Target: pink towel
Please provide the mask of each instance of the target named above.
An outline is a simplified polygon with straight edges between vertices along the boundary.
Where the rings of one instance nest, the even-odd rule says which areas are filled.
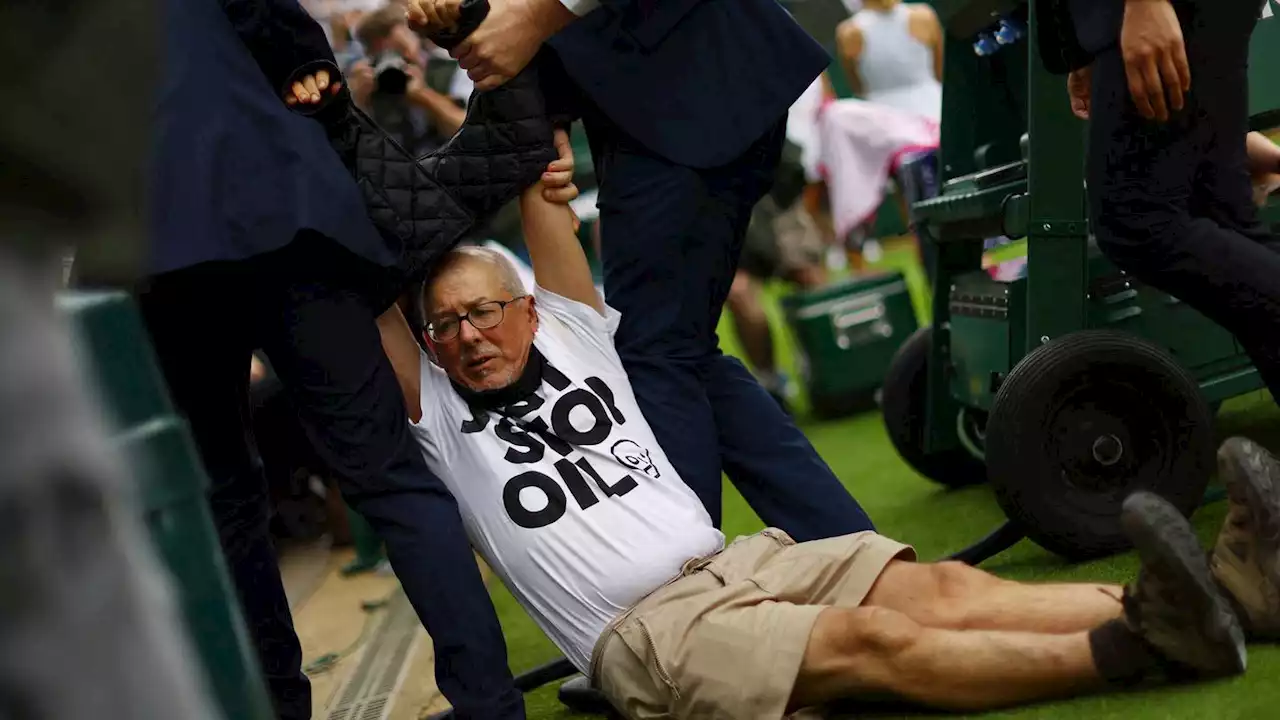
[[[842,239],[874,214],[883,200],[886,183],[900,156],[907,152],[936,149],[939,144],[939,125],[930,119],[896,108],[855,99],[827,101],[819,113],[818,130],[822,151],[822,173],[828,185],[835,229]]]

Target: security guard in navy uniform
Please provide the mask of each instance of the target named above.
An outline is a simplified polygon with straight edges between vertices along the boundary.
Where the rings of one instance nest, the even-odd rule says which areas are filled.
[[[232,577],[280,719],[310,719],[313,700],[268,531],[267,487],[260,468],[252,461],[248,387],[251,352],[262,347],[285,386],[313,445],[337,476],[345,498],[377,531],[406,594],[434,640],[438,685],[462,717],[507,720],[524,718],[523,701],[510,675],[502,632],[470,547],[455,501],[426,465],[411,437],[403,401],[375,322],[382,312],[367,291],[395,261],[369,220],[360,192],[317,122],[291,110],[282,98],[296,80],[335,60],[322,30],[295,0],[163,1],[163,77],[154,107],[150,183],[151,238],[145,280],[134,289],[175,404],[189,423],[211,483],[209,501]],[[98,284],[91,258],[76,270],[82,284]],[[314,102],[337,89],[340,76],[312,89]]]
[[[1280,399],[1280,248],[1258,220],[1244,143],[1248,129],[1248,60],[1251,35],[1264,7],[1261,0],[1039,0],[1041,58],[1052,72],[1071,73],[1071,85],[1087,95],[1090,122],[1087,177],[1091,228],[1103,253],[1118,266],[1140,280],[1182,300],[1232,332],[1247,351],[1273,395]]]

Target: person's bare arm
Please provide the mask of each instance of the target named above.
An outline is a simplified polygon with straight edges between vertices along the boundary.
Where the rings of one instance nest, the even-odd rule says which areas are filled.
[[[414,338],[408,323],[397,304],[393,306],[378,318],[377,323],[384,351],[392,365],[403,394],[408,415],[411,421],[417,422],[422,418],[421,403],[421,383],[422,359],[421,350]]]
[[[410,94],[409,99],[427,112],[435,122],[442,136],[452,136],[462,125],[465,120],[466,114],[465,108],[459,107],[451,98],[428,87],[422,87]]]
[[[1261,133],[1257,132],[1250,132],[1247,136],[1246,144],[1251,174],[1258,175],[1280,173],[1280,146]]]
[[[1265,135],[1257,132],[1251,132],[1246,137],[1246,146],[1253,189],[1253,198],[1256,205],[1261,207],[1266,205],[1271,195],[1280,189],[1280,147]]]
[[[555,133],[555,142],[559,155],[539,182],[527,189],[520,197],[523,233],[537,284],[548,291],[589,306],[604,316],[603,303],[594,285],[590,268],[585,252],[575,230],[575,216],[567,203],[577,196],[577,189],[572,182],[574,160],[567,133],[558,129]]]
[[[423,69],[417,65],[410,65],[406,72],[410,78],[406,93],[407,99],[427,112],[436,125],[442,137],[451,137],[459,129],[465,120],[466,114],[465,108],[460,107],[449,97],[430,88],[425,82]]]
[[[912,5],[914,15],[913,19],[919,26],[919,32],[918,37],[922,38],[922,42],[931,49],[933,57],[933,68],[936,79],[941,83],[943,79],[944,47],[945,32],[936,13],[932,7],[922,3]]]
[[[846,78],[853,93],[858,97],[862,97],[864,93],[864,86],[857,69],[860,56],[863,50],[864,42],[861,31],[850,18],[840,23],[836,29],[837,50]]]

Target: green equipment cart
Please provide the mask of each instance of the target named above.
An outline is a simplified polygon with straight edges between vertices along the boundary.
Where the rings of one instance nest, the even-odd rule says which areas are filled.
[[[1110,264],[1089,241],[1083,178],[1086,126],[1070,114],[1064,78],[1048,74],[1037,57],[1034,7],[1011,0],[938,0],[934,4],[947,30],[939,194],[912,206],[912,214],[937,256],[931,326],[922,328],[900,349],[886,377],[882,400],[887,431],[900,454],[921,474],[950,487],[989,480],[1009,521],[989,537],[956,557],[976,563],[1026,537],[1063,556],[1076,560],[1110,554],[1129,547],[1119,525],[1119,508],[1126,494],[1140,487],[1157,491],[1189,516],[1203,500],[1214,462],[1213,408],[1222,401],[1263,386],[1234,337],[1180,301],[1137,282]],[[1280,82],[1265,80],[1267,70],[1280,64],[1280,20],[1265,11],[1252,40],[1251,113],[1255,129],[1280,124]],[[999,282],[979,268],[984,237],[1026,238],[1027,272],[1017,280]],[[1275,225],[1280,212],[1274,199],[1263,215]]]

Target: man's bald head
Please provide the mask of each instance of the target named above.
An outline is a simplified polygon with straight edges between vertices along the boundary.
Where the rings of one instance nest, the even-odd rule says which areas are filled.
[[[438,306],[437,290],[446,285],[450,285],[462,275],[480,291],[488,292],[492,289],[499,289],[514,298],[528,293],[516,268],[504,254],[488,248],[469,246],[459,246],[445,255],[425,281],[421,300],[424,317],[429,318]],[[485,285],[492,283],[492,287],[481,288],[476,281],[482,277],[486,280]]]

